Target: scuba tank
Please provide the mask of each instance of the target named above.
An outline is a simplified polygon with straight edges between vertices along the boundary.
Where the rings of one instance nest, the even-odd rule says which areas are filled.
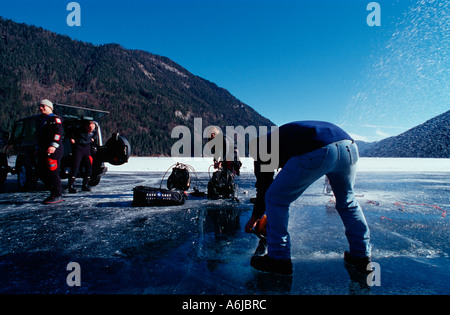
[[[190,176],[189,172],[187,168],[184,164],[178,163],[177,164],[172,170],[172,172],[167,181],[167,188],[170,190],[176,189],[181,191],[185,191],[189,190],[191,179],[190,181]]]
[[[235,191],[234,174],[229,170],[223,168],[213,173],[212,177],[208,183],[208,199],[220,199],[233,198]]]

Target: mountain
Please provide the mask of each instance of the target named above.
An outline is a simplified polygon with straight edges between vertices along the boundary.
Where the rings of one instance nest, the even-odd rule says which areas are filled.
[[[380,141],[371,143],[357,142],[362,157],[406,157],[429,158],[450,158],[450,111],[448,111],[431,119],[422,124],[411,129],[397,136],[387,138]]]
[[[142,51],[125,49],[118,44],[96,45],[73,40],[67,36],[59,35],[41,28],[13,22],[0,18],[0,121],[0,129],[11,131],[14,120],[37,113],[37,103],[45,97],[56,103],[68,104],[111,111],[101,122],[104,133],[118,132],[129,140],[135,155],[147,155],[170,154],[170,148],[177,139],[171,139],[171,131],[175,125],[184,125],[193,130],[194,118],[203,118],[203,128],[209,125],[216,125],[222,128],[226,126],[270,126],[274,124],[225,90],[213,83],[194,75],[168,58]]]

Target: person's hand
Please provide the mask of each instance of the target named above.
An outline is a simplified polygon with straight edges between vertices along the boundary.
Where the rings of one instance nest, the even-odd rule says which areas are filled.
[[[256,225],[259,220],[259,219],[253,216],[251,216],[251,217],[245,226],[244,230],[245,230],[246,233],[251,233],[253,229],[254,229]]]
[[[56,148],[52,146],[50,146],[47,150],[47,152],[49,155],[54,153],[56,150]]]

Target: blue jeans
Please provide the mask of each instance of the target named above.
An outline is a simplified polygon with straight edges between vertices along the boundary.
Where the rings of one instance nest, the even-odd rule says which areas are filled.
[[[336,208],[345,226],[345,232],[350,248],[350,254],[355,257],[366,257],[371,255],[370,232],[362,210],[355,198],[353,189],[356,175],[356,164],[359,158],[358,150],[356,144],[350,140],[342,140],[328,145],[312,152],[302,155],[291,157],[276,177],[267,191],[265,196],[266,206],[268,255],[275,259],[290,259],[290,249],[291,245],[288,231],[289,207],[311,184],[324,175],[328,177],[336,199]]]

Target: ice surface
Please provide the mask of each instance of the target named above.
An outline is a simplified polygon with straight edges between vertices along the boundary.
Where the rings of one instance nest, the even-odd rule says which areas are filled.
[[[408,169],[403,160],[401,172],[392,170],[398,160],[361,160],[355,189],[371,229],[374,261],[381,265],[381,286],[367,286],[364,278],[347,269],[342,258],[343,251],[348,248],[342,223],[334,208],[333,196],[324,194],[323,178],[311,186],[291,207],[289,228],[291,232],[294,273],[292,277],[271,275],[253,270],[248,263],[258,244],[257,237],[244,233],[243,228],[251,214],[252,205],[248,200],[255,195],[254,182],[250,163],[244,162],[247,168],[238,179],[240,202],[191,198],[183,206],[131,208],[133,187],[138,185],[159,186],[164,173],[173,161],[162,159],[135,158],[121,168],[111,169],[91,193],[65,194],[65,203],[49,206],[40,203],[48,195],[41,184],[36,192],[18,192],[15,176],[9,176],[0,196],[0,293],[209,294],[450,294],[449,230],[450,190],[448,160],[435,161],[410,159],[410,165],[420,165],[420,170]],[[66,282],[68,262],[79,262],[81,269],[81,287],[69,287]],[[208,161],[198,161],[194,166],[199,173],[201,191],[206,191]],[[384,170],[374,171],[377,162]]]

